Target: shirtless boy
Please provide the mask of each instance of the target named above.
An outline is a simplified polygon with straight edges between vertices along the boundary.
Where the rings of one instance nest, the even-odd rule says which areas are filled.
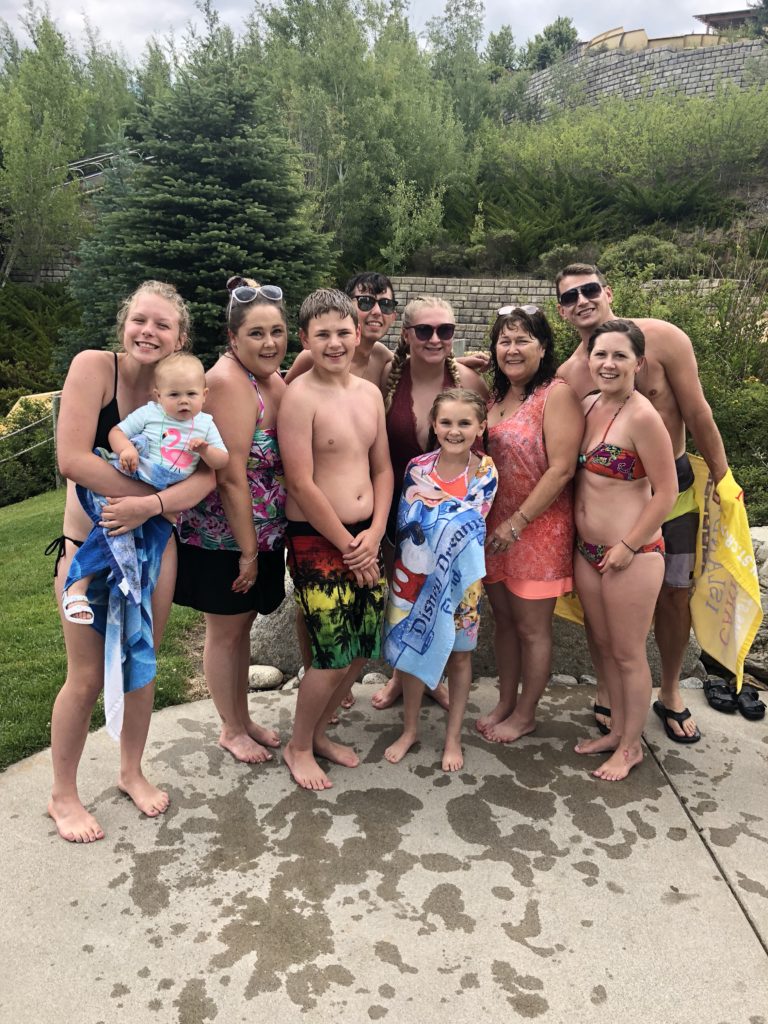
[[[692,623],[688,603],[695,559],[698,514],[693,497],[693,476],[685,447],[686,427],[717,483],[729,469],[722,439],[702,390],[692,343],[686,334],[671,323],[657,319],[643,318],[635,321],[646,337],[645,363],[636,376],[636,386],[660,414],[671,437],[676,461],[679,492],[677,502],[662,528],[666,549],[665,579],[656,606],[655,635],[661,658],[662,673],[660,699],[653,705],[671,739],[681,743],[692,743],[701,738],[699,731],[680,695],[679,677]],[[611,288],[594,265],[573,263],[558,274],[555,281],[560,316],[576,328],[582,342],[558,372],[582,398],[593,389],[587,362],[587,342],[592,331],[613,317]],[[604,703],[598,688],[596,708]]]
[[[395,321],[397,304],[390,279],[381,273],[368,271],[356,275],[348,280],[344,290],[355,301],[360,332],[360,343],[355,351],[350,372],[379,386],[385,369],[392,360],[394,354],[382,341]],[[285,379],[288,384],[313,367],[313,360],[310,352],[306,350],[298,354]]]
[[[287,482],[288,558],[297,604],[303,613],[312,648],[312,662],[299,689],[292,737],[284,750],[284,758],[296,782],[306,789],[325,790],[333,784],[315,759],[316,755],[349,768],[360,763],[353,749],[329,740],[324,730],[343,693],[367,659],[378,657],[385,590],[379,559],[379,545],[384,534],[393,485],[381,393],[374,384],[351,373],[355,352],[360,343],[356,305],[341,291],[322,289],[311,294],[303,303],[299,315],[300,340],[314,361],[311,369],[293,382],[283,399],[278,418],[278,436]]]

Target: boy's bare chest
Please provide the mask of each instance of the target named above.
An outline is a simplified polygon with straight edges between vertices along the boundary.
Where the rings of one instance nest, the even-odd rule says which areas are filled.
[[[334,404],[315,414],[313,435],[315,452],[320,453],[342,453],[361,449],[369,449],[373,443],[376,433],[377,419],[375,409],[362,406],[358,403],[342,401]]]

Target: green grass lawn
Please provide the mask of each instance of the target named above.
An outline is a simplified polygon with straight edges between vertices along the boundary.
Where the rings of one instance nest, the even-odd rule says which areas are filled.
[[[0,550],[3,555],[0,575],[0,769],[49,745],[51,708],[57,692],[65,677],[66,661],[62,633],[52,585],[53,558],[45,558],[42,553],[49,541],[60,533],[65,493],[63,489],[37,496],[17,504],[0,508]],[[159,707],[186,702],[187,682],[194,669],[189,653],[190,633],[198,627],[202,617],[197,612],[174,606],[160,654],[155,706]],[[103,725],[103,711],[100,700],[92,719],[92,729]]]

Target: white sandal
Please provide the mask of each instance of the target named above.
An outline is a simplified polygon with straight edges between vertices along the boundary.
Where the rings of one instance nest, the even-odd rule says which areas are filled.
[[[66,592],[62,596],[62,607],[64,618],[69,622],[81,625],[91,625],[94,621],[94,614],[87,597],[84,595],[77,595]]]

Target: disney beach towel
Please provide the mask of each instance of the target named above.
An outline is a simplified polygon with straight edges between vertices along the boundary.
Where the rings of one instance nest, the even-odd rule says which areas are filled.
[[[151,598],[159,574],[162,557],[172,529],[171,524],[161,516],[155,516],[129,533],[110,537],[106,530],[98,526],[105,501],[103,497],[78,485],[76,489],[80,501],[95,527],[74,557],[64,587],[87,575],[95,575],[88,589],[88,598],[94,613],[93,627],[105,638],[104,691],[105,720],[108,733],[114,740],[120,737],[123,718],[124,693],[146,686],[156,675]],[[161,489],[183,479],[183,475],[140,458],[137,471],[132,476]],[[95,452],[119,469],[117,456],[101,448]]]
[[[431,452],[411,460],[406,471],[398,513],[395,570],[398,586],[391,588],[384,624],[384,655],[392,666],[416,676],[432,689],[437,686],[456,639],[454,615],[466,590],[485,576],[485,518],[494,498],[498,479],[493,461],[486,455],[482,458],[473,477],[469,480],[466,498],[460,499],[445,493],[430,477],[438,457],[437,453]]]

